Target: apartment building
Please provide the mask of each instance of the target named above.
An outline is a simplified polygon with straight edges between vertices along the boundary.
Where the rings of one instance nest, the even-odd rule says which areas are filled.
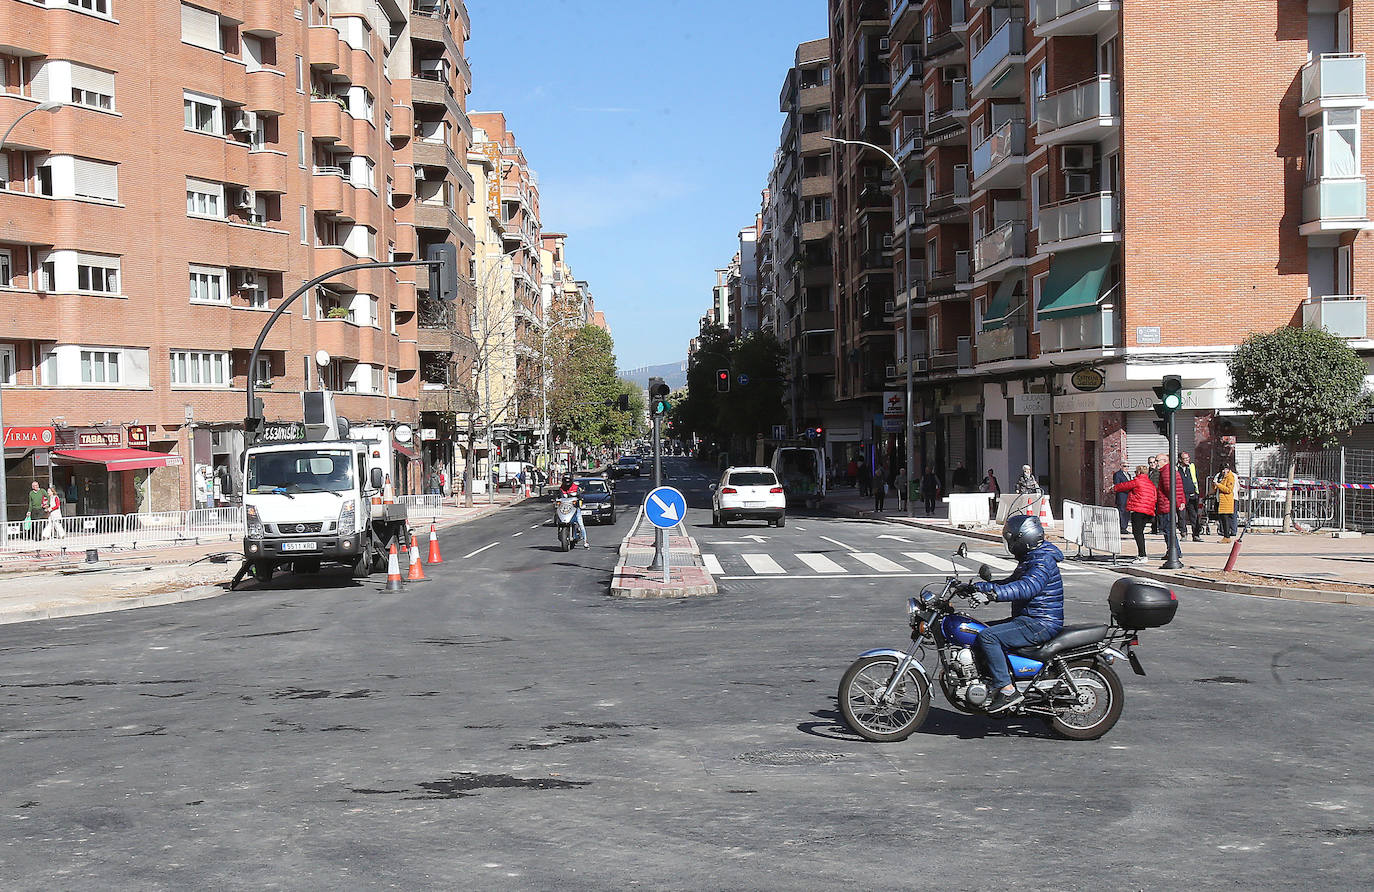
[[[932,422],[917,459],[950,475],[958,464],[1012,479],[1022,463],[1031,464],[1058,496],[1102,502],[1116,467],[1137,464],[1167,446],[1153,428],[1153,388],[1164,374],[1182,375],[1187,390],[1178,447],[1193,452],[1205,472],[1247,450],[1245,422],[1228,401],[1225,360],[1246,333],[1290,324],[1326,327],[1363,352],[1374,350],[1360,280],[1369,260],[1368,188],[1361,157],[1368,92],[1364,52],[1374,33],[1357,15],[1358,0],[1290,0],[1237,7],[1223,18],[1197,17],[1195,6],[1176,0],[1126,5],[1117,0],[1043,0],[1008,4],[977,0],[894,2],[888,32],[894,143],[915,195],[904,216],[902,189],[893,198],[901,235],[912,237],[910,289],[898,289],[924,316],[898,344],[898,360],[910,357],[920,385],[917,419]],[[900,284],[906,268],[899,251],[895,270]]]
[[[56,482],[79,514],[139,512],[226,504],[242,489],[238,470],[247,383],[251,375],[271,422],[299,419],[301,389],[324,387],[336,391],[338,410],[355,422],[420,428],[417,308],[425,278],[410,270],[363,270],[330,277],[301,296],[273,327],[253,368],[250,351],[269,314],[300,286],[334,268],[367,260],[415,258],[432,241],[451,241],[470,258],[473,238],[463,219],[472,184],[448,159],[466,154],[468,73],[461,51],[469,26],[462,2],[404,7],[375,0],[123,4],[118,0],[35,3],[6,0],[0,8],[0,129],[18,122],[0,150],[0,283],[7,309],[0,327],[5,422],[11,517],[17,517],[29,479]],[[418,491],[422,475],[417,453],[402,444],[400,489]],[[445,197],[442,217],[430,213],[415,181],[422,169]]]
[[[832,144],[825,139],[830,135],[832,105],[829,41],[823,38],[799,44],[780,91],[779,109],[785,116],[770,178],[763,230],[772,258],[759,266],[763,289],[770,298],[774,327],[788,355],[784,398],[788,406],[790,434],[817,427],[829,428],[835,389],[836,360],[832,254]]]

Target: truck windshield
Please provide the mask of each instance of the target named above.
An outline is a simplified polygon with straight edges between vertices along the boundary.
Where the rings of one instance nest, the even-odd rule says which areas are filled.
[[[346,450],[303,450],[284,452],[269,452],[250,455],[247,464],[246,490],[250,493],[282,491],[291,494],[309,492],[335,492],[348,491],[353,488],[353,453]]]

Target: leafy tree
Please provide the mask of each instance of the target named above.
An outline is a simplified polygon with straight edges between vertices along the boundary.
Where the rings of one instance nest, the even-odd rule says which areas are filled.
[[[685,439],[694,435],[719,447],[752,450],[756,435],[770,432],[771,426],[785,420],[786,411],[782,400],[785,351],[772,333],[756,331],[736,340],[723,327],[711,326],[701,330],[697,351],[689,364],[687,394],[675,402],[668,421],[672,436]],[[730,390],[724,393],[717,391],[717,371],[728,368],[730,376]],[[740,384],[741,375],[747,380],[748,384]]]
[[[1323,448],[1335,445],[1337,438],[1365,420],[1374,402],[1374,398],[1363,389],[1368,367],[1343,340],[1321,329],[1283,327],[1271,332],[1251,334],[1237,349],[1228,363],[1231,380],[1230,396],[1240,409],[1250,413],[1249,431],[1259,444],[1286,446],[1289,458],[1283,522],[1283,531],[1291,529],[1293,485],[1296,471],[1296,451],[1300,448]]]
[[[551,366],[553,385],[550,397],[551,424],[562,432],[566,439],[583,448],[614,444],[629,438],[634,422],[616,408],[618,397],[630,387],[637,396],[640,413],[643,408],[643,398],[638,389],[617,377],[613,340],[607,331],[593,325],[585,325],[574,330]],[[631,395],[633,409],[637,397]]]

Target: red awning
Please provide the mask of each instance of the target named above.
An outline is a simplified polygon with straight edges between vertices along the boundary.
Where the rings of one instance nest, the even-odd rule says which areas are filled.
[[[420,456],[418,452],[404,446],[398,443],[394,443],[393,446],[395,452],[409,460],[419,460]]]
[[[109,471],[120,471],[182,465],[182,457],[178,455],[131,448],[85,448],[83,449],[55,450],[52,454],[55,461],[59,463],[83,463],[104,465]]]

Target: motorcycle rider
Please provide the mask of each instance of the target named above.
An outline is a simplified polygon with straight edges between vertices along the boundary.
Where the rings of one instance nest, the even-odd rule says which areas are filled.
[[[1023,696],[1012,683],[1006,650],[1043,644],[1057,635],[1064,626],[1063,584],[1058,565],[1065,555],[1054,545],[1046,541],[1043,527],[1037,517],[1026,515],[1013,515],[1006,520],[1001,534],[1008,549],[1019,561],[1008,579],[995,582],[980,581],[973,584],[975,602],[985,604],[995,601],[1013,603],[1012,617],[992,624],[977,634],[976,645],[997,690],[987,709],[989,713],[999,712],[1019,703]]]
[[[561,477],[560,496],[575,498],[575,509],[573,517],[573,523],[580,532],[583,549],[589,548],[586,529],[582,515],[582,504],[580,488],[571,475],[566,473]]]

